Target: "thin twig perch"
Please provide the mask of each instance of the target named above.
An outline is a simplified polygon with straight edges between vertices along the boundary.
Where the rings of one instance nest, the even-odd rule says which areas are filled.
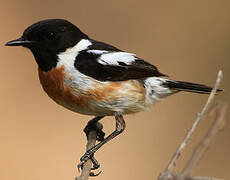
[[[215,85],[211,93],[208,98],[208,99],[201,112],[197,114],[197,117],[193,124],[191,128],[188,132],[184,139],[180,145],[178,149],[173,156],[166,169],[166,171],[168,171],[172,170],[172,169],[175,164],[176,160],[177,160],[184,149],[188,144],[192,136],[192,135],[197,127],[200,121],[204,115],[207,111],[213,99],[220,84],[221,80],[223,76],[223,75],[222,71],[219,71]]]
[[[208,147],[211,141],[217,133],[218,132],[224,127],[225,123],[224,118],[226,111],[226,105],[220,105],[215,107],[213,111],[208,114],[215,114],[212,112],[216,112],[217,115],[215,120],[212,126],[207,133],[200,142],[198,146],[195,149],[190,159],[186,164],[181,174],[179,174],[172,172],[172,168],[174,167],[177,160],[180,156],[184,149],[188,144],[190,142],[191,138],[201,119],[206,115],[210,108],[211,102],[212,102],[217,91],[221,81],[223,77],[223,75],[222,71],[219,71],[216,82],[212,91],[208,99],[201,112],[197,114],[197,117],[193,124],[191,128],[188,132],[180,145],[178,149],[174,154],[168,165],[165,170],[158,178],[158,180],[220,180],[220,179],[208,177],[199,177],[191,176],[191,173],[194,168],[195,167],[205,151]]]
[[[89,176],[91,171],[92,163],[91,159],[88,160],[84,163],[81,173],[82,174],[78,177],[76,177],[76,180],[88,180]],[[92,129],[91,130],[88,135],[87,140],[86,150],[88,150],[93,147],[96,143],[97,134],[96,130]],[[101,123],[97,122],[97,127],[98,129],[102,129],[103,127]]]
[[[224,119],[226,112],[227,105],[219,105],[214,108],[212,112],[209,113],[216,112],[217,119],[214,121],[211,127],[195,149],[190,160],[189,160],[185,166],[185,167],[182,172],[183,176],[185,176],[186,177],[191,175],[192,171],[205,152],[209,146],[211,141],[218,132],[222,129],[223,129],[226,123]]]

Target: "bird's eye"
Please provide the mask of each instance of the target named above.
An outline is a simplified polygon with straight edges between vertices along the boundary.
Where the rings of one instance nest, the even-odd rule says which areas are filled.
[[[56,36],[54,32],[50,32],[47,37],[49,41],[50,40],[54,40]]]

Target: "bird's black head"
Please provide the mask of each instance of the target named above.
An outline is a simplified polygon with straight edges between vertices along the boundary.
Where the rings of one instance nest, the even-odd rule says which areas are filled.
[[[40,21],[28,27],[20,38],[6,43],[7,46],[22,46],[30,49],[32,52],[40,68],[44,71],[48,71],[56,66],[57,60],[57,54],[63,52],[67,49],[72,47],[78,43],[81,39],[85,39],[89,38],[74,25],[66,20],[60,19],[49,19],[47,20]]]

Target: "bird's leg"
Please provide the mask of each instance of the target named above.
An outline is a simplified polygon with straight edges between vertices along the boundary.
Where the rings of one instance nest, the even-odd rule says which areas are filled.
[[[124,131],[125,127],[126,127],[125,122],[121,113],[117,112],[115,112],[116,128],[114,132],[113,132],[103,140],[94,146],[90,149],[86,151],[86,152],[80,159],[80,163],[78,164],[78,168],[82,168],[84,164],[88,159],[92,159],[92,162],[95,161],[94,154],[98,149],[109,141],[113,139],[113,138],[117,136]],[[94,169],[96,169],[99,167],[95,168],[94,166]]]
[[[89,121],[84,129],[85,134],[86,134],[88,140],[88,135],[91,130],[93,129],[97,132],[97,136],[96,140],[101,141],[104,139],[105,134],[102,130],[102,128],[98,128],[98,124],[97,124],[99,120],[100,120],[106,116],[98,116]]]

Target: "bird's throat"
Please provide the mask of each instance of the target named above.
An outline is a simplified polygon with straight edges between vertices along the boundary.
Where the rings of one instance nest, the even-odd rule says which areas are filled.
[[[51,70],[52,68],[56,67],[57,63],[57,58],[58,58],[56,53],[55,52],[51,52],[49,51],[32,48],[30,48],[39,67],[42,71],[47,72]]]

